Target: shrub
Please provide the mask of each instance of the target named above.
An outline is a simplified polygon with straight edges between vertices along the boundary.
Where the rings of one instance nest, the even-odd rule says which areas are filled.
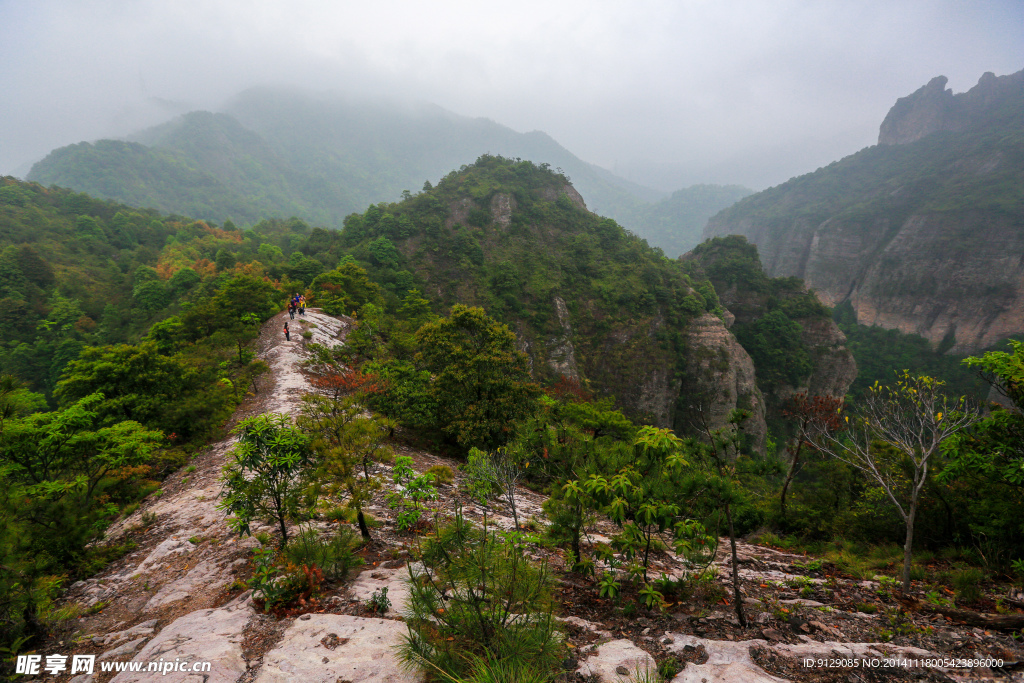
[[[360,542],[353,530],[347,527],[341,527],[332,535],[322,534],[313,529],[302,530],[284,550],[284,555],[289,564],[299,566],[320,567],[326,579],[343,580],[353,568],[362,564],[363,560],[353,553]]]
[[[454,481],[454,472],[449,466],[443,465],[434,465],[427,470],[424,474],[432,476],[436,483],[444,485],[451,485]]]
[[[980,569],[974,568],[968,568],[955,573],[952,578],[952,582],[955,589],[958,603],[968,604],[976,602],[982,597],[980,583],[984,578],[984,574]]]
[[[474,448],[469,451],[467,464],[463,468],[463,484],[467,491],[474,500],[481,505],[487,505],[489,499],[496,491],[498,486],[496,473],[492,461],[486,453],[478,449]]]
[[[235,447],[231,452],[222,480],[225,486],[224,497],[217,507],[233,515],[229,522],[240,535],[250,535],[250,525],[256,520],[266,520],[276,523],[281,533],[281,547],[288,541],[286,521],[299,517],[303,509],[309,507],[304,495],[308,487],[307,480],[312,473],[312,462],[308,436],[292,425],[288,415],[268,413],[244,419],[234,431],[239,437]]]
[[[389,610],[392,605],[391,601],[387,595],[389,589],[385,586],[374,591],[368,600],[366,606],[369,611],[373,614],[383,615]]]
[[[423,569],[416,575],[410,566],[410,594],[406,619],[410,633],[399,648],[400,657],[407,666],[420,668],[431,673],[443,672],[452,676],[473,675],[482,663],[489,668],[500,667],[513,669],[502,680],[548,680],[548,672],[557,670],[563,649],[555,625],[551,595],[552,578],[545,564],[535,565],[528,560],[519,534],[503,537],[486,527],[477,529],[467,522],[459,509],[453,522],[437,529],[435,536],[426,540],[420,551]]]
[[[412,528],[418,523],[425,509],[423,503],[428,500],[436,500],[438,496],[437,491],[433,484],[433,476],[429,474],[417,475],[411,466],[414,461],[411,457],[403,456],[396,459],[393,471],[393,481],[403,489],[388,496],[390,507],[399,510],[397,525],[400,530]]]

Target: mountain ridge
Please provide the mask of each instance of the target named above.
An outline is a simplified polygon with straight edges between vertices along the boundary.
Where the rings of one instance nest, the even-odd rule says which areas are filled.
[[[708,220],[703,236],[744,235],[758,247],[767,273],[772,277],[791,276],[802,278],[829,307],[850,300],[859,323],[918,334],[951,353],[971,353],[1019,332],[1024,323],[1024,167],[1024,89],[1012,92],[960,131],[937,130],[907,143],[872,146],[816,171],[744,199]],[[1013,84],[1024,77],[1022,71],[1006,82]],[[906,109],[906,103],[893,106],[894,111]]]

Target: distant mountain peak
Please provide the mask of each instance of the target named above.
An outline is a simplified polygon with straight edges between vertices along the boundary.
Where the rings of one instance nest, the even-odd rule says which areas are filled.
[[[1024,69],[1014,74],[998,77],[993,72],[985,72],[975,86],[966,92],[954,95],[952,90],[946,89],[948,79],[944,76],[937,76],[913,93],[898,100],[890,110],[880,126],[878,145],[906,144],[920,139],[935,132],[964,130],[985,119],[1004,104],[1024,106]]]

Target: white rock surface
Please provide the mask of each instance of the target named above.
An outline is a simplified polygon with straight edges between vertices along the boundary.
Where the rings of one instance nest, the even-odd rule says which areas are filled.
[[[287,630],[278,646],[265,655],[255,683],[335,683],[342,680],[352,683],[419,683],[424,679],[420,674],[403,671],[393,649],[408,632],[404,623],[387,619],[355,617],[347,615],[315,614],[308,619],[296,619]]]
[[[647,671],[653,672],[657,671],[657,664],[651,656],[627,639],[618,639],[606,643],[597,647],[594,655],[581,660],[576,672],[584,677],[593,676],[601,683],[619,683],[630,680],[630,677],[638,672],[643,673]]]
[[[190,597],[199,588],[215,588],[230,583],[231,579],[229,571],[218,567],[212,560],[203,560],[190,570],[185,576],[164,585],[146,604],[143,611],[149,611],[170,603]]]
[[[932,653],[918,648],[894,646],[876,643],[843,643],[831,641],[818,642],[804,636],[800,644],[770,643],[764,640],[730,641],[715,641],[687,635],[670,634],[674,642],[668,646],[670,652],[679,653],[687,646],[695,647],[704,646],[709,658],[704,664],[690,663],[673,679],[672,683],[739,683],[783,683],[787,680],[770,675],[754,662],[749,653],[751,647],[763,646],[784,656],[800,659],[805,658],[893,658],[900,659],[936,657]]]
[[[122,658],[128,655],[132,655],[147,639],[146,637],[139,637],[115,648],[107,651],[97,657],[97,661],[102,661],[110,659]]]
[[[869,659],[880,658],[892,658],[900,660],[927,658],[938,658],[938,656],[924,649],[906,646],[898,646],[881,643],[845,643],[830,641],[820,642],[804,637],[804,642],[797,644],[776,644],[772,648],[781,654],[798,658],[865,658]]]
[[[166,539],[158,545],[150,553],[139,565],[135,571],[141,573],[156,567],[166,559],[177,554],[192,552],[197,547],[179,534]]]
[[[409,596],[409,587],[407,582],[409,575],[409,567],[403,566],[399,568],[367,570],[359,574],[350,586],[350,593],[352,598],[364,603],[378,590],[385,587],[388,589],[387,596],[391,602],[391,606],[384,616],[391,618],[397,617],[404,612]]]
[[[672,653],[681,653],[686,646],[696,647],[704,646],[709,658],[704,664],[689,663],[671,682],[675,683],[787,683],[786,680],[770,675],[754,663],[749,653],[750,646],[767,644],[765,640],[734,641],[714,641],[681,634],[670,634],[674,642],[667,647]]]
[[[180,617],[163,629],[133,660],[146,663],[159,660],[172,661],[178,658],[186,662],[211,662],[211,671],[200,676],[190,672],[172,672],[162,675],[151,672],[122,672],[112,679],[112,683],[139,683],[155,680],[154,676],[164,683],[234,683],[246,669],[246,663],[242,657],[243,630],[254,612],[246,593],[238,599],[222,608],[201,610]]]

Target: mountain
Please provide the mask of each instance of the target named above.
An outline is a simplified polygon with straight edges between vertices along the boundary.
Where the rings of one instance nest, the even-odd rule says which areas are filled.
[[[724,426],[736,407],[751,411],[742,428],[753,448],[762,451],[765,441],[764,402],[755,378],[761,371],[726,326],[714,287],[702,273],[688,273],[681,263],[667,258],[613,221],[590,212],[583,199],[565,176],[527,162],[487,156],[444,177],[438,185],[394,204],[380,205],[347,219],[343,231],[310,237],[309,256],[325,264],[353,257],[396,299],[415,286],[445,310],[455,303],[480,306],[515,332],[522,350],[529,356],[533,377],[545,384],[568,378],[602,397],[615,397],[617,407],[636,419],[690,433],[702,417],[714,428]]]
[[[722,186],[701,184],[678,190],[668,197],[656,202],[638,207],[631,216],[622,220],[625,226],[648,241],[651,246],[661,248],[669,257],[674,258],[688,251],[701,242],[703,229],[710,217],[747,196],[753,194],[753,190],[737,185]]]
[[[432,105],[356,101],[295,90],[259,88],[240,93],[220,113],[194,112],[132,136],[129,141],[84,142],[55,150],[32,168],[28,178],[45,185],[59,185],[111,199],[212,220],[254,223],[263,218],[295,216],[330,227],[339,228],[345,216],[374,203],[392,200],[474,160],[485,153],[525,159],[562,169],[591,200],[596,210],[616,218],[626,217],[645,202],[662,198],[663,194],[634,184],[579,159],[543,132],[519,133],[486,119],[462,117]]]
[[[940,89],[945,81],[938,78],[891,109],[880,132],[881,143],[818,170],[747,198],[709,220],[703,236],[744,235],[757,246],[768,276],[799,276],[830,306],[849,301],[859,323],[919,334],[943,350],[963,354],[982,349],[1024,328],[1024,72],[998,78],[987,73],[971,91],[955,96]]]

